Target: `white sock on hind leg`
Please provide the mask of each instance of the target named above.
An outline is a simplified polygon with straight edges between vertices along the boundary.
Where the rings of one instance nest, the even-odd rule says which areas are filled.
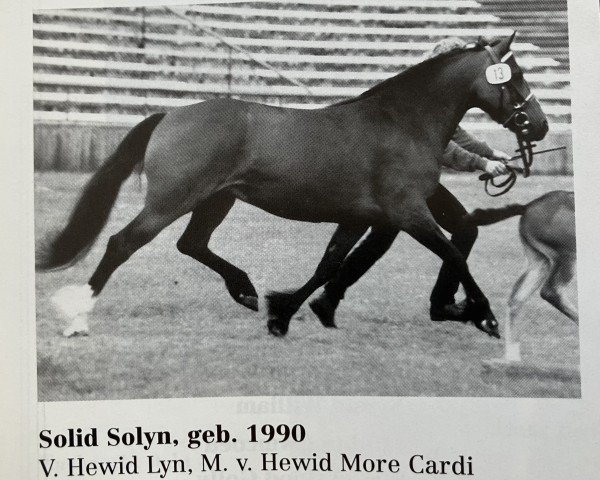
[[[87,318],[87,314],[82,314],[75,317],[69,326],[63,330],[62,335],[65,337],[70,337],[78,335],[85,336],[89,335],[89,328]]]
[[[97,298],[93,296],[93,291],[90,285],[72,285],[66,286],[58,290],[51,298],[51,303],[58,312],[60,314],[71,322],[69,326],[63,331],[63,336],[69,337],[78,334],[83,335],[87,335],[89,331],[87,317],[94,307]]]

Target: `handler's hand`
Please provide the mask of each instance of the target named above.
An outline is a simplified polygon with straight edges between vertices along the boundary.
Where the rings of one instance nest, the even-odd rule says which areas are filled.
[[[503,162],[499,161],[492,160],[488,160],[485,168],[485,172],[493,176],[494,177],[505,174],[507,173],[507,169],[505,164]]]
[[[503,162],[507,162],[507,161],[511,160],[511,156],[506,153],[502,151],[495,149],[494,148],[492,155],[492,159],[495,160]]]

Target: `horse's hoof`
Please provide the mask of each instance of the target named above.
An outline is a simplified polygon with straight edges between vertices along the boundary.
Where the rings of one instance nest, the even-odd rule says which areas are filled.
[[[280,337],[286,335],[288,330],[290,321],[292,317],[297,311],[299,308],[290,302],[291,294],[284,292],[269,292],[266,296],[268,315],[268,328],[271,334]]]
[[[482,331],[495,338],[500,339],[501,337],[499,331],[498,321],[494,318],[487,318],[474,322],[476,327]]]
[[[270,319],[267,324],[270,334],[276,337],[284,337],[287,333],[289,325],[274,319]]]
[[[89,328],[87,318],[87,314],[81,314],[76,316],[68,327],[63,330],[62,335],[67,338],[79,336],[89,336]]]
[[[268,313],[270,317],[277,317],[281,319],[289,321],[294,314],[298,311],[300,305],[297,305],[290,300],[293,298],[292,294],[285,292],[269,292],[265,297],[267,304]]]
[[[493,337],[500,339],[499,325],[487,301],[478,303],[471,301],[467,301],[465,309],[464,318],[472,320],[476,328],[484,332]]]
[[[62,336],[66,338],[71,338],[80,336],[85,337],[89,336],[89,330],[73,330],[73,329],[69,327],[62,332]]]
[[[258,298],[258,293],[246,275],[246,276],[240,278],[235,281],[230,281],[225,283],[228,292],[234,301],[247,308],[254,311],[259,311]]]
[[[240,294],[237,299],[237,302],[242,305],[251,310],[255,311],[259,311],[258,297],[256,296],[251,296]]]
[[[335,321],[335,308],[326,296],[323,295],[309,302],[309,306],[318,318],[322,325],[326,328],[337,328]]]

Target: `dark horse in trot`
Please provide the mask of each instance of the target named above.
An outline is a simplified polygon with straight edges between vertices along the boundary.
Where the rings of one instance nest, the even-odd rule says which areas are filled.
[[[178,249],[221,275],[233,299],[250,309],[257,310],[257,293],[246,273],[212,252],[208,246],[212,232],[222,222],[237,198],[282,218],[309,222],[331,222],[339,225],[313,277],[298,291],[268,295],[270,333],[284,336],[294,313],[312,293],[334,275],[354,245],[370,226],[375,233],[391,237],[403,230],[440,257],[455,272],[466,292],[470,318],[489,333],[497,333],[497,324],[485,295],[475,282],[460,251],[440,231],[425,202],[440,182],[440,158],[457,126],[468,108],[479,107],[501,124],[512,117],[517,100],[522,101],[530,120],[529,140],[543,139],[549,126],[536,98],[524,98],[530,90],[515,63],[511,90],[487,82],[485,70],[508,52],[514,35],[487,45],[479,44],[450,52],[415,66],[353,99],[318,110],[295,110],[225,99],[204,102],[149,117],[132,129],[114,153],[89,181],[66,226],[40,255],[37,265],[40,269],[56,269],[73,263],[86,253],[105,224],[120,187],[138,162],[144,161],[148,185],[145,207],[131,223],[110,238],[103,258],[87,284],[75,292],[83,309],[70,312],[74,318],[86,314],[114,271],[136,251],[178,218],[192,211],[191,221],[177,243]],[[515,99],[513,89],[524,97]]]

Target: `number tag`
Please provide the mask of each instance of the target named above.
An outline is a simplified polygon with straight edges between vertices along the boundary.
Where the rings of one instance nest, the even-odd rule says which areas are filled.
[[[486,72],[486,78],[489,83],[494,85],[501,84],[505,83],[511,80],[512,73],[510,66],[505,63],[498,63],[487,67]]]

